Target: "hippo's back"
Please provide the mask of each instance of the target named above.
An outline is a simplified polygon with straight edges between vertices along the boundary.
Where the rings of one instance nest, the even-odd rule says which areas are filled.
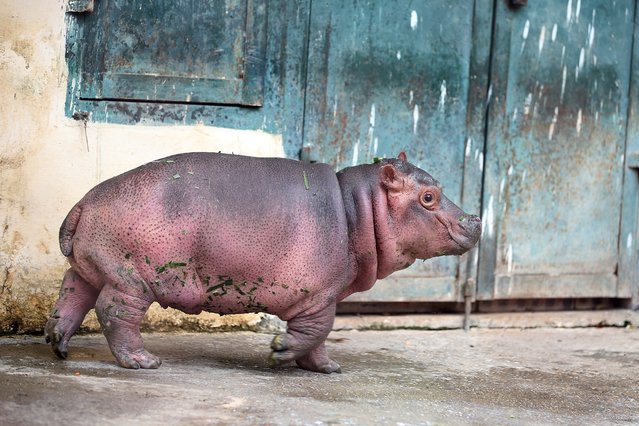
[[[331,168],[324,164],[310,164],[283,158],[264,158],[205,152],[195,152],[176,155],[153,161],[107,180],[101,183],[88,192],[78,205],[85,207],[108,205],[114,208],[122,207],[135,210],[148,210],[152,206],[161,210],[171,219],[186,213],[195,214],[204,213],[211,208],[222,214],[253,216],[261,217],[270,212],[292,211],[295,206],[304,206],[311,212],[334,223],[343,212],[342,200],[336,175]]]

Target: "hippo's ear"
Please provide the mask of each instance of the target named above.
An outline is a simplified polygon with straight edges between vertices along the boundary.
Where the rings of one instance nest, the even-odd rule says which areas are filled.
[[[398,156],[397,158],[400,160],[405,161],[407,161],[407,156],[405,152],[406,151],[401,151]]]
[[[380,181],[382,185],[388,190],[395,191],[399,191],[403,189],[404,185],[404,179],[403,174],[399,171],[391,164],[384,164],[380,169]]]

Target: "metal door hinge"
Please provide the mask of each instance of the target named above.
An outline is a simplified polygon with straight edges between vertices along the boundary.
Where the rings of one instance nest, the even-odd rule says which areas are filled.
[[[88,13],[93,12],[94,8],[94,0],[68,0],[66,11],[70,13]]]

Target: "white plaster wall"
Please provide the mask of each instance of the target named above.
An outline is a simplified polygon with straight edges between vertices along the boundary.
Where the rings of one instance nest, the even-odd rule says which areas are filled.
[[[3,0],[0,4],[0,317],[0,332],[17,331],[36,331],[42,328],[57,293],[67,263],[59,251],[57,236],[59,225],[71,207],[95,184],[119,173],[154,159],[180,152],[197,151],[218,151],[261,156],[283,156],[282,137],[258,131],[241,131],[201,126],[131,126],[87,123],[86,135],[83,123],[64,117],[67,70],[64,55],[65,33],[65,0]],[[156,306],[149,316],[149,322],[180,324],[183,317],[171,310],[161,314]],[[216,322],[218,317],[204,316],[204,323]],[[255,317],[242,317],[239,322],[255,321]]]

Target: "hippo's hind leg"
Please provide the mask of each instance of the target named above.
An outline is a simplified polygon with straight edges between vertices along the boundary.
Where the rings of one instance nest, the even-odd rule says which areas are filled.
[[[46,341],[51,344],[54,352],[57,356],[64,359],[68,354],[68,342],[81,324],[88,311],[94,307],[99,294],[100,290],[89,284],[72,269],[69,269],[65,274],[60,291],[59,297],[50,315],[45,327],[45,333]]]
[[[271,365],[276,366],[295,360],[300,367],[307,370],[325,373],[341,372],[339,364],[329,358],[326,352],[324,342],[331,330],[334,320],[336,308],[336,304],[333,304],[318,312],[298,316],[289,320],[287,333],[276,336],[273,340],[271,346],[273,350],[269,359]]]
[[[96,313],[111,351],[121,366],[127,368],[137,369],[141,368],[145,369],[158,368],[161,364],[161,360],[156,356],[144,350],[143,342],[139,327],[146,311],[153,301],[153,295],[142,280],[135,280],[129,279],[119,286],[110,284],[105,285],[98,298],[96,305]],[[119,291],[120,287],[125,288],[127,292]]]

